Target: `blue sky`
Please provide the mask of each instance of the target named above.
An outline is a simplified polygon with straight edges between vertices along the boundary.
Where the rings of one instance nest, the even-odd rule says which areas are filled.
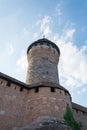
[[[86,103],[87,95],[87,0],[33,0],[0,0],[0,62],[0,70],[1,72],[13,77],[24,82],[25,82],[26,76],[27,67],[26,52],[27,48],[33,41],[43,37],[43,35],[50,40],[54,42],[59,46],[61,53],[59,65],[59,69],[60,83],[62,85],[69,90],[72,95],[72,101],[78,103],[87,107],[87,101]]]

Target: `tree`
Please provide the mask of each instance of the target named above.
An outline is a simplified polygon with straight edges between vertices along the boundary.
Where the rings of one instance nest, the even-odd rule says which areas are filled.
[[[65,114],[64,115],[65,124],[69,126],[72,130],[81,130],[83,126],[81,121],[76,121],[74,117],[71,109],[69,105],[67,105]]]

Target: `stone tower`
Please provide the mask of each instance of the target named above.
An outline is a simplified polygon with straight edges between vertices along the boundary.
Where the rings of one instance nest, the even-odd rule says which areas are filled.
[[[28,64],[28,68],[26,82],[27,84],[31,84],[43,82],[50,82],[59,84],[59,80],[57,66],[59,60],[60,52],[59,48],[52,42],[44,38],[45,39],[41,39],[31,44],[28,48],[27,52]]]
[[[64,114],[66,109],[67,104],[69,104],[71,107],[71,97],[68,91],[63,87],[59,85],[59,81],[58,70],[57,66],[58,64],[60,53],[60,51],[56,44],[52,42],[45,38],[33,42],[28,48],[27,51],[28,67],[26,79],[26,84],[31,88],[29,93],[30,93],[28,97],[27,108],[28,106],[25,120],[31,123],[36,120],[38,119],[36,118],[48,117],[53,118],[53,117],[61,119],[63,119]]]

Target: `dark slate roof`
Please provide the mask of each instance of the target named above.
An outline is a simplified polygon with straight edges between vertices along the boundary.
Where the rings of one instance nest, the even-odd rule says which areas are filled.
[[[50,44],[55,47],[59,55],[60,55],[60,51],[57,45],[49,40],[45,38],[41,38],[43,39],[40,39],[34,42],[28,47],[27,52],[28,54],[29,51],[33,46],[38,44],[39,43],[48,43],[49,46]]]
[[[87,107],[82,106],[72,102],[72,108],[80,111],[85,112],[87,113]]]

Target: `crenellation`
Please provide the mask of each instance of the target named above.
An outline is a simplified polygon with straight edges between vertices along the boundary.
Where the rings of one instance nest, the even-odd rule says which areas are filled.
[[[3,82],[2,78],[1,80],[0,78],[0,84],[4,83]]]
[[[0,83],[2,87],[3,86],[7,84],[7,81],[6,80],[0,79]]]

